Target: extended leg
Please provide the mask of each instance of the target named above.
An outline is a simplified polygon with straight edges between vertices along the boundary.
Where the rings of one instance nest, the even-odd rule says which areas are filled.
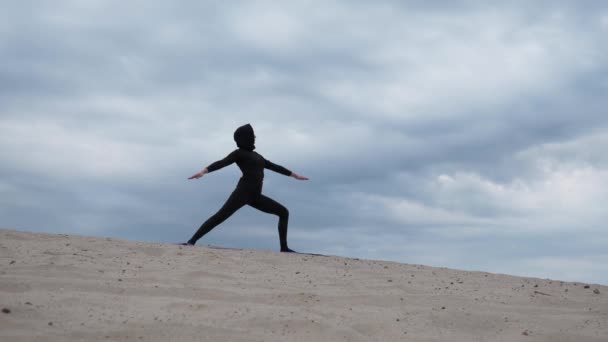
[[[264,195],[260,195],[258,199],[248,204],[261,211],[279,216],[278,230],[279,234],[281,250],[283,252],[294,252],[288,248],[287,241],[287,237],[288,223],[289,213],[288,209],[279,203],[272,199]]]
[[[235,190],[231,195],[226,202],[217,213],[213,215],[207,220],[203,223],[197,231],[188,242],[190,244],[194,244],[202,237],[233,214],[239,209],[244,206],[246,202],[244,196]]]

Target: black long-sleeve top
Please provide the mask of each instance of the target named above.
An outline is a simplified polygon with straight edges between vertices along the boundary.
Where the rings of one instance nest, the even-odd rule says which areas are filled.
[[[237,149],[221,160],[211,163],[207,168],[209,172],[213,172],[236,162],[243,174],[239,182],[239,186],[245,186],[248,188],[253,189],[261,187],[263,181],[265,168],[287,176],[291,176],[292,172],[284,167],[273,163],[256,152],[243,149]]]

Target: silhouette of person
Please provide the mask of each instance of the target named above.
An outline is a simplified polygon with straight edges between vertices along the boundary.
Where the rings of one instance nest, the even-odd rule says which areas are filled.
[[[223,159],[212,163],[201,171],[187,179],[197,179],[202,177],[206,174],[220,169],[233,163],[237,164],[243,174],[235,189],[222,207],[217,212],[204,222],[192,237],[185,245],[193,245],[206,234],[229,217],[246,204],[261,211],[279,216],[278,228],[281,252],[295,252],[288,247],[287,240],[288,221],[289,213],[288,209],[274,200],[262,194],[263,181],[265,168],[299,180],[308,180],[308,178],[294,173],[282,166],[273,163],[254,151],[256,135],[250,123],[237,128],[233,135],[238,148]]]

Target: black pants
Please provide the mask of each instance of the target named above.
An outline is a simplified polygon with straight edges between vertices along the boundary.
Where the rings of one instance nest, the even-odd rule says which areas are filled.
[[[226,202],[220,209],[220,210],[203,223],[198,230],[188,242],[194,244],[198,240],[218,225],[224,221],[242,207],[247,204],[261,211],[279,216],[278,228],[281,248],[281,250],[287,249],[287,234],[289,213],[288,209],[279,203],[257,191],[249,191],[237,188],[231,195]]]

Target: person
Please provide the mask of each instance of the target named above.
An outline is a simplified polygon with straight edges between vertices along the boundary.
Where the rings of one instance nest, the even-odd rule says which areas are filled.
[[[243,174],[236,187],[223,206],[213,215],[205,221],[185,245],[194,245],[202,237],[245,205],[250,206],[266,213],[273,214],[279,216],[278,228],[281,252],[295,252],[288,247],[287,240],[288,221],[289,213],[288,209],[274,200],[262,194],[264,169],[268,169],[281,174],[292,177],[298,180],[308,180],[308,178],[297,174],[279,165],[273,163],[254,151],[256,138],[253,128],[249,123],[237,128],[233,135],[238,148],[223,159],[212,163],[205,168],[187,179],[198,179],[211,172],[218,170],[234,163],[238,165]]]

